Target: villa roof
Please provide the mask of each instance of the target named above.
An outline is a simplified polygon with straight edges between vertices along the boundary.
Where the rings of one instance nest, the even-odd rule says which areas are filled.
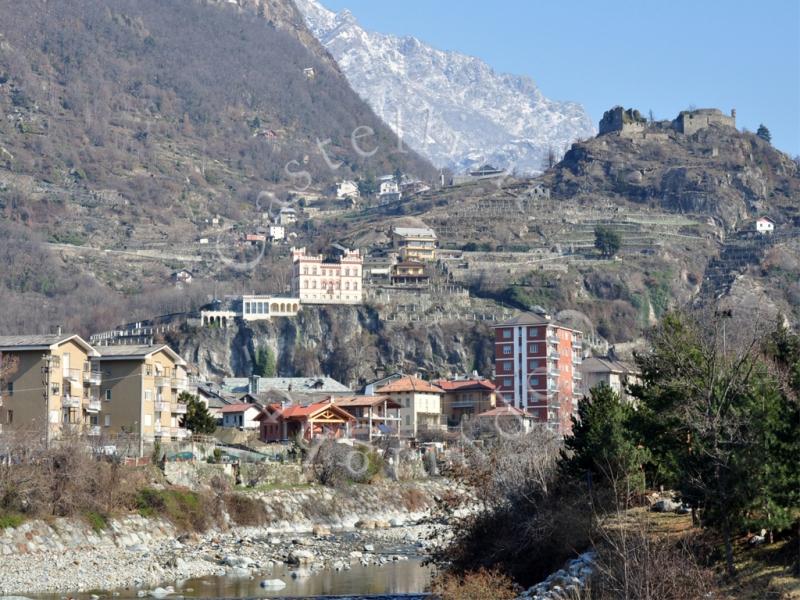
[[[31,335],[22,335],[0,336],[0,351],[16,351],[48,349],[66,342],[73,340],[87,351],[90,356],[99,356],[97,352],[91,345],[76,334],[48,334],[42,335],[35,334]]]
[[[409,392],[426,393],[441,394],[445,392],[442,389],[434,385],[414,376],[407,376],[396,380],[378,389],[377,392],[381,394],[403,392]]]
[[[220,409],[220,412],[224,414],[233,413],[241,413],[245,412],[250,409],[260,410],[259,406],[255,404],[245,403],[238,404],[232,404],[225,406]]]
[[[340,397],[335,399],[334,403],[342,408],[378,406],[383,404],[385,402],[388,408],[396,409],[397,408],[402,408],[400,404],[393,400],[384,396],[355,396],[353,397]]]
[[[484,379],[468,379],[464,380],[437,380],[432,383],[444,390],[446,392],[450,391],[473,390],[480,389],[488,391],[493,391],[497,388],[491,381]]]
[[[123,345],[101,346],[99,351],[100,359],[118,360],[144,359],[160,351],[165,351],[178,365],[186,365],[186,362],[173,350],[166,344],[158,345]]]
[[[478,418],[490,418],[507,416],[514,417],[532,418],[531,414],[513,406],[505,405],[507,406],[499,406],[484,412],[477,415]]]

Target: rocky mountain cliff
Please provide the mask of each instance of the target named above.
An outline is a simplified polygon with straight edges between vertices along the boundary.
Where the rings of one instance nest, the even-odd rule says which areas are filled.
[[[475,370],[485,374],[492,373],[493,352],[490,331],[486,325],[472,322],[446,322],[421,328],[412,324],[400,325],[380,321],[374,310],[368,307],[327,307],[305,306],[297,318],[279,318],[270,322],[242,322],[227,328],[186,329],[172,334],[168,341],[188,360],[197,365],[203,375],[213,378],[232,375],[250,376],[258,350],[268,348],[276,359],[277,374],[284,376],[325,374],[354,385],[394,371],[416,372],[426,376],[439,376],[468,373]]]
[[[584,109],[577,103],[546,99],[531,78],[497,73],[482,60],[454,52],[440,51],[412,37],[399,37],[366,31],[348,10],[335,15],[315,0],[295,0],[305,17],[311,30],[334,56],[353,87],[372,107],[410,146],[431,160],[435,165],[460,171],[487,163],[528,174],[540,172],[549,147],[559,155],[573,141],[593,135],[595,128]]]

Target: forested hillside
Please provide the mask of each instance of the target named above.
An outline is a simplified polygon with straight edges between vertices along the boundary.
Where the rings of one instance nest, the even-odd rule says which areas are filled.
[[[253,217],[259,192],[267,189],[281,198],[309,183],[320,188],[338,178],[403,170],[425,178],[434,175],[431,166],[410,151],[398,152],[398,139],[352,90],[327,54],[309,34],[289,0],[261,1],[237,5],[189,0],[67,0],[55,3],[37,0],[24,4],[0,3],[0,216],[4,233],[0,253],[14,268],[5,268],[0,295],[12,290],[0,327],[4,330],[56,322],[78,325],[97,322],[97,317],[75,316],[72,304],[91,310],[90,296],[102,297],[103,326],[126,317],[127,299],[140,295],[141,303],[153,303],[155,282],[163,282],[173,263],[126,270],[125,263],[95,265],[87,258],[41,248],[40,241],[117,250],[149,243],[172,244],[196,240],[209,217],[218,214],[230,223]],[[350,135],[358,126],[375,131],[361,146],[378,151],[369,157],[355,151]],[[37,319],[22,316],[31,302],[46,306]],[[183,307],[184,299],[152,305],[154,311]],[[25,240],[27,251],[10,240]]]

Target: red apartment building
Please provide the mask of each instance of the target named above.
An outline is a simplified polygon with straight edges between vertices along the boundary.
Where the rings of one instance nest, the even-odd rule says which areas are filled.
[[[552,321],[549,316],[532,313],[525,313],[494,326],[495,336],[495,361],[498,404],[502,402],[529,412],[537,422],[546,424],[551,429],[565,436],[571,432],[571,417],[576,411],[581,389],[579,365],[581,361],[582,333]]]

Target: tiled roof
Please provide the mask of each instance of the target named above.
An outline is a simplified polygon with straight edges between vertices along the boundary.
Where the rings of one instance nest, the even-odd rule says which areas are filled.
[[[150,355],[163,350],[167,352],[179,364],[183,365],[185,362],[179,355],[166,344],[154,345],[119,345],[99,346],[98,349],[101,358],[122,358],[143,359]]]
[[[437,380],[432,383],[447,392],[448,391],[471,390],[480,389],[488,391],[492,391],[496,389],[496,387],[491,381],[483,379],[470,379],[466,380]]]
[[[378,389],[377,393],[413,392],[441,394],[445,392],[440,388],[416,377],[412,376],[406,376],[390,383]]]
[[[554,324],[552,320],[544,316],[531,312],[525,312],[506,320],[498,323],[493,327],[502,327],[522,325],[541,325]]]
[[[221,413],[236,413],[245,412],[252,408],[257,410],[260,408],[254,404],[243,404],[233,404],[222,407],[220,410]]]
[[[63,342],[74,339],[80,345],[89,351],[89,355],[97,355],[93,347],[79,336],[74,334],[34,334],[32,335],[22,335],[0,336],[0,350],[11,350],[23,348],[40,349],[44,349]]]
[[[532,417],[531,414],[512,406],[501,406],[476,415],[480,418],[487,418],[503,416],[524,417]]]
[[[398,235],[404,237],[430,237],[435,239],[436,235],[434,230],[430,228],[397,227],[393,227],[393,232]]]
[[[392,400],[382,396],[356,396],[352,397],[339,397],[334,399],[335,404],[343,408],[358,407],[379,406],[386,402],[387,404],[387,408],[401,408],[400,404]]]
[[[281,412],[281,417],[285,419],[310,417],[319,412],[326,409],[331,409],[335,412],[341,414],[343,418],[348,419],[354,418],[341,408],[330,402],[320,402],[304,406],[292,406],[284,408]]]

